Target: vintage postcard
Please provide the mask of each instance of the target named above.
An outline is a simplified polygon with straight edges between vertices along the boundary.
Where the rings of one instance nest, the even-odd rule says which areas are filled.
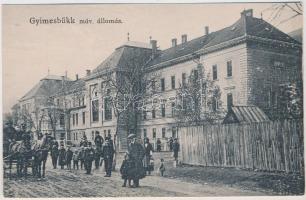
[[[2,51],[3,109],[2,168],[3,196],[7,198],[120,197],[162,197],[305,196],[302,59],[303,45],[303,2],[279,2],[225,3],[103,4],[2,4]]]

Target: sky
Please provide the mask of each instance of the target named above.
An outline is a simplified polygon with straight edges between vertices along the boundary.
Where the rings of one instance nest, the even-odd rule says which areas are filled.
[[[126,42],[128,32],[130,41],[149,42],[150,36],[157,42],[160,49],[170,48],[172,38],[177,38],[179,44],[182,34],[187,34],[188,41],[204,34],[204,27],[208,25],[211,32],[219,30],[232,24],[239,19],[242,10],[253,8],[254,16],[260,18],[262,13],[263,19],[274,25],[279,29],[287,33],[302,27],[302,16],[297,17],[286,23],[278,24],[293,13],[286,9],[278,19],[271,19],[271,3],[223,3],[217,4],[127,4],[53,5],[2,5],[2,41],[3,113],[9,112],[12,106],[42,78],[49,74],[63,76],[66,70],[69,78],[75,79],[75,74],[79,74],[79,77],[84,77],[87,69],[94,69],[119,46]],[[68,16],[77,20],[90,18],[95,22],[98,18],[113,19],[121,19],[123,23],[119,24],[44,24],[36,25],[30,23],[30,18],[52,18]]]

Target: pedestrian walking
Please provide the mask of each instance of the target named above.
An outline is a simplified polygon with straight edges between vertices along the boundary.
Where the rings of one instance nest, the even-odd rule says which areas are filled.
[[[64,146],[61,146],[60,148],[58,160],[59,160],[59,164],[61,167],[61,169],[64,169],[64,166],[66,162],[66,149],[65,151]]]
[[[75,150],[74,154],[73,152],[73,167],[74,171],[76,168],[78,170],[79,169],[79,165],[80,153],[78,150]]]
[[[79,156],[81,169],[86,168],[84,167],[85,155],[85,147],[83,146],[82,145],[81,150],[79,154],[81,154]]]
[[[159,169],[160,175],[163,176],[166,169],[165,167],[164,160],[165,159],[161,158],[161,161]]]
[[[73,153],[70,146],[68,146],[68,148],[66,152],[66,161],[67,169],[70,170],[71,170],[71,165],[73,154]]]
[[[150,163],[151,158],[153,155],[153,147],[151,143],[149,142],[149,138],[145,138],[144,149],[145,149],[144,162],[144,167],[146,171],[146,172],[149,176],[151,174]]]
[[[53,169],[56,169],[57,167],[57,161],[59,154],[58,146],[54,144],[52,147],[51,152],[51,157],[52,161]]]
[[[174,139],[173,148],[173,156],[175,161],[175,165],[179,164],[178,163],[178,153],[180,149],[180,145],[177,140],[177,138]]]
[[[105,177],[109,177],[111,176],[113,160],[114,150],[113,146],[110,142],[110,141],[109,137],[106,137],[105,142],[102,148],[102,156],[104,160],[105,170],[106,174]]]
[[[92,149],[92,145],[91,142],[88,142],[88,146],[85,150],[85,154],[84,161],[85,166],[86,174],[91,174],[92,167],[92,163],[94,158],[94,152],[95,154],[93,147]]]
[[[145,153],[145,151],[143,147],[140,143],[137,142],[135,134],[131,134],[127,137],[131,141],[128,147],[128,151],[131,159],[134,163],[135,165],[135,173],[133,176],[133,187],[139,187],[139,180],[145,177],[146,172],[143,166],[143,160]]]
[[[129,187],[131,187],[131,181],[134,176],[135,172],[135,163],[130,159],[128,151],[125,155],[124,159],[120,168],[120,170],[121,176],[124,181],[122,187],[126,187],[127,180],[128,182]]]

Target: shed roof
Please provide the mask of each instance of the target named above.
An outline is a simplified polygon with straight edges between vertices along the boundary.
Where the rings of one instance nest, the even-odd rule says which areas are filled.
[[[269,121],[269,118],[268,117],[259,107],[255,106],[232,106],[230,110],[228,112],[223,121],[223,123],[227,124],[230,123],[248,123],[261,122],[265,122]]]

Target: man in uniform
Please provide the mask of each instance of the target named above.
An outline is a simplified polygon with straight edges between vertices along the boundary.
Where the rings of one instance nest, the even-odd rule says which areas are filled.
[[[52,164],[54,169],[58,168],[57,167],[57,161],[59,153],[58,147],[55,143],[52,147],[51,152]]]
[[[106,137],[105,142],[102,148],[102,155],[104,160],[105,170],[106,174],[105,177],[110,177],[111,175],[113,159],[114,151],[113,145],[110,142],[110,141],[109,137]]]
[[[88,146],[85,150],[85,159],[84,157],[85,166],[86,174],[90,174],[92,169],[92,163],[94,159],[94,155],[95,153],[93,147],[92,149],[92,145],[91,142],[88,142]]]

